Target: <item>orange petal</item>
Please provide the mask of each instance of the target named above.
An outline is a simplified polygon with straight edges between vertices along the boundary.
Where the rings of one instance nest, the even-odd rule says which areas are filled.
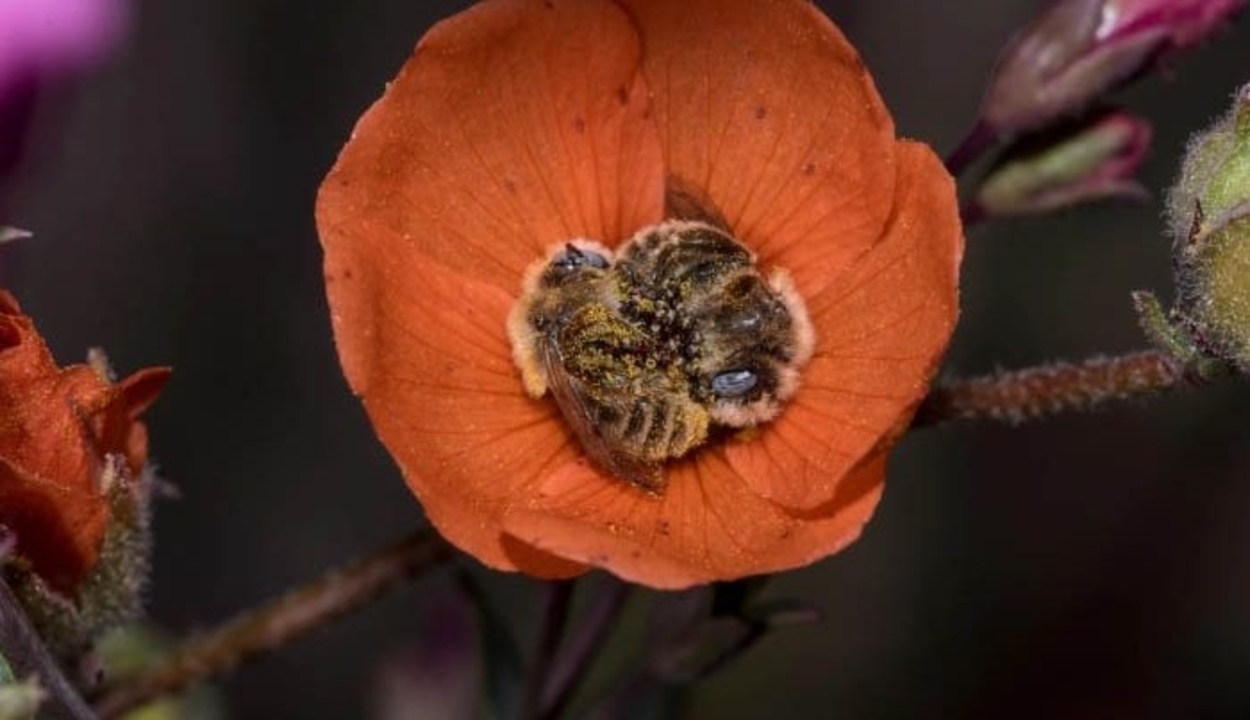
[[[643,39],[644,73],[652,93],[667,168],[680,187],[701,190],[738,237],[759,253],[762,263],[774,264],[777,256],[801,245],[802,262],[788,265],[801,292],[810,292],[869,248],[889,216],[895,174],[893,124],[860,58],[837,28],[810,3],[800,0],[621,0],[639,26]]]
[[[157,399],[172,375],[172,370],[167,367],[153,367],[141,370],[134,373],[118,382],[116,386],[122,398],[122,402],[126,409],[126,414],[129,419],[135,420],[153,404]]]
[[[328,255],[344,245],[369,244],[384,264],[396,244],[414,247],[466,277],[482,280],[512,293],[519,291],[523,270],[555,243],[583,236],[613,243],[658,220],[662,211],[663,177],[658,140],[649,116],[647,92],[638,69],[640,49],[635,30],[621,9],[606,0],[487,0],[435,26],[419,43],[415,53],[388,87],[384,96],[364,115],[318,194],[317,222]],[[404,273],[407,268],[391,263],[389,272]]]
[[[49,350],[28,316],[22,314],[15,298],[6,291],[0,290],[0,376],[11,383],[41,376],[56,367]],[[0,385],[0,393],[12,392]],[[8,400],[6,396],[0,394],[0,400]]]
[[[845,474],[873,449],[903,431],[924,394],[950,338],[958,315],[958,268],[964,246],[952,181],[934,154],[924,145],[902,142],[899,149],[899,185],[892,218],[881,243],[807,303],[818,339],[813,360],[802,370],[801,387],[784,414],[751,440],[727,445],[726,456],[756,492],[790,508],[809,508],[823,504],[836,494]]]
[[[503,569],[519,569],[502,543],[500,517],[514,497],[543,472],[571,460],[579,453],[552,404],[527,398],[514,368],[504,330],[506,314],[513,301],[508,293],[484,282],[463,277],[423,255],[381,227],[375,233],[354,243],[328,243],[325,272],[335,334],[344,370],[353,389],[360,395],[378,434],[391,453],[433,524],[451,541],[489,565]],[[567,575],[581,568],[544,556],[546,563],[530,559],[525,571],[541,575]],[[386,255],[375,250],[385,247],[395,248]]]
[[[59,369],[30,318],[22,314],[14,298],[6,293],[0,300],[0,413],[0,455],[26,472],[80,489],[91,489],[99,458],[93,455],[87,417],[109,393],[108,387],[94,371],[82,365]]]
[[[801,518],[787,513],[752,492],[717,451],[705,451],[669,469],[669,486],[662,497],[654,497],[620,481],[602,476],[584,464],[568,464],[544,481],[528,505],[513,508],[504,518],[507,532],[548,552],[606,569],[625,579],[658,588],[675,589],[803,566],[836,552],[856,538],[880,499],[885,462],[884,453],[853,470],[844,480],[837,498]]]
[[[72,597],[74,589],[94,565],[104,536],[107,519],[107,504],[100,493],[51,481],[31,473],[0,455],[0,523],[11,529],[17,537],[17,555],[29,561],[34,572],[53,588],[68,597]]]
[[[83,407],[85,417],[90,412],[89,419],[94,432],[96,448],[100,455],[120,453],[126,456],[127,464],[132,474],[140,473],[147,460],[147,447],[146,428],[136,420],[158,397],[171,375],[170,368],[147,368],[130,375],[98,395],[97,407],[91,408]]]
[[[129,376],[118,383],[117,390],[130,421],[122,442],[116,449],[125,453],[130,468],[133,473],[139,473],[148,460],[148,440],[146,426],[136,420],[157,398],[172,375],[172,369],[165,367],[144,369]]]
[[[68,489],[93,490],[102,457],[97,454],[89,422],[90,414],[110,391],[93,369],[81,365],[59,370],[53,365],[44,369],[44,375],[16,382],[6,376],[0,386],[0,401],[5,409],[5,421],[0,424],[0,455],[30,473],[61,483]]]

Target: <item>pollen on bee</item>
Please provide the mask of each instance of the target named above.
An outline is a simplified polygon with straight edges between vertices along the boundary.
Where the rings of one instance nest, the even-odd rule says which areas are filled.
[[[513,360],[520,373],[523,387],[531,397],[539,398],[546,394],[549,388],[548,372],[542,354],[544,350],[544,330],[533,320],[550,311],[543,304],[550,304],[550,288],[546,287],[553,281],[547,275],[562,256],[578,253],[584,258],[601,258],[605,264],[612,262],[613,252],[598,241],[587,239],[575,239],[552,246],[542,258],[530,264],[523,276],[521,293],[508,315],[506,328],[512,351]]]
[[[524,390],[535,399],[550,393],[593,465],[653,496],[665,489],[664,464],[704,444],[716,428],[748,429],[777,417],[798,386],[799,370],[814,351],[813,324],[788,272],[776,268],[765,278],[756,266],[755,255],[720,228],[697,221],[671,221],[640,231],[615,253],[592,241],[576,240],[557,245],[526,271],[521,294],[508,316],[507,329]]]
[[[529,396],[540,399],[547,391],[547,376],[539,355],[539,334],[528,321],[531,303],[527,302],[528,294],[523,294],[519,301],[514,304],[507,321],[507,331],[511,345],[513,360],[521,376],[523,387]]]

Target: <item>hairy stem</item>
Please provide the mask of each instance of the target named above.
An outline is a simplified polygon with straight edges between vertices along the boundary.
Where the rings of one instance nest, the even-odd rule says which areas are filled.
[[[287,644],[355,609],[362,607],[385,592],[423,573],[453,555],[453,549],[434,532],[424,530],[339,569],[332,570],[307,585],[295,589],[267,604],[246,612],[204,635],[189,641],[157,668],[106,692],[95,706],[101,718],[113,718],[159,696],[180,690],[196,682],[231,669],[244,660]]]
[[[553,720],[562,714],[593,664],[596,653],[600,650],[624,607],[632,585],[611,579],[610,584],[602,593],[596,604],[591,607],[578,632],[572,639],[566,651],[553,668],[543,696],[542,712],[539,717],[545,720]]]
[[[1182,365],[1162,352],[1150,350],[1116,357],[1093,357],[1077,363],[1061,362],[1015,371],[994,373],[980,377],[947,381],[938,383],[920,407],[912,427],[930,426],[957,420],[987,419],[1015,424],[1069,411],[1090,410],[1115,400],[1124,400],[1153,394],[1185,383],[1188,377]]]
[[[32,675],[36,676],[45,696],[39,711],[39,717],[61,720],[91,720],[95,716],[51,655],[31,625],[24,611],[5,580],[0,576],[0,652],[18,678],[25,678]]]

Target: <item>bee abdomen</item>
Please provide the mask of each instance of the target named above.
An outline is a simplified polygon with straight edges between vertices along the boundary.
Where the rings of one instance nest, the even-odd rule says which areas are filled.
[[[650,460],[663,460],[680,456],[706,439],[708,423],[707,411],[697,404],[681,399],[662,398],[639,402],[618,418],[609,428],[609,432],[630,450],[631,455]]]
[[[639,402],[632,407],[625,421],[625,425],[620,434],[621,438],[630,442],[632,446],[639,447],[644,446],[654,418],[654,414],[650,404],[646,402]]]

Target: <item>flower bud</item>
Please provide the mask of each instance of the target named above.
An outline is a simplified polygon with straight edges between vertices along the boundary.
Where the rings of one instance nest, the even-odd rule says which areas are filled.
[[[970,217],[996,217],[1043,213],[1089,201],[1108,198],[1143,198],[1147,191],[1132,178],[1147,152],[1152,134],[1150,125],[1143,119],[1119,112],[1106,112],[1057,132],[1027,139],[1009,150],[988,173],[966,213]]]
[[[1187,245],[1208,234],[1217,226],[1223,224],[1229,214],[1250,199],[1250,83],[1237,93],[1233,107],[1228,114],[1208,129],[1191,138],[1179,177],[1168,198],[1168,210],[1172,235],[1179,244]]]
[[[94,354],[91,364],[58,367],[32,323],[9,294],[0,289],[0,523],[14,534],[7,563],[13,588],[47,645],[57,651],[73,652],[86,645],[95,634],[138,610],[140,588],[146,579],[149,542],[147,519],[153,476],[147,465],[147,430],[137,417],[154,401],[170,374],[167,368],[151,368],[117,381],[100,353]]]
[[[995,135],[1010,135],[1042,126],[1058,118],[1078,111],[1103,94],[1149,69],[1162,58],[1201,41],[1247,4],[1245,0],[1057,0],[1007,45],[992,78],[981,112],[980,125]]]
[[[1178,181],[1169,195],[1169,219],[1174,241],[1174,262],[1177,274],[1178,302],[1173,315],[1201,353],[1233,364],[1243,372],[1250,372],[1250,84],[1240,90],[1231,111],[1211,128],[1195,137],[1189,146]]]

